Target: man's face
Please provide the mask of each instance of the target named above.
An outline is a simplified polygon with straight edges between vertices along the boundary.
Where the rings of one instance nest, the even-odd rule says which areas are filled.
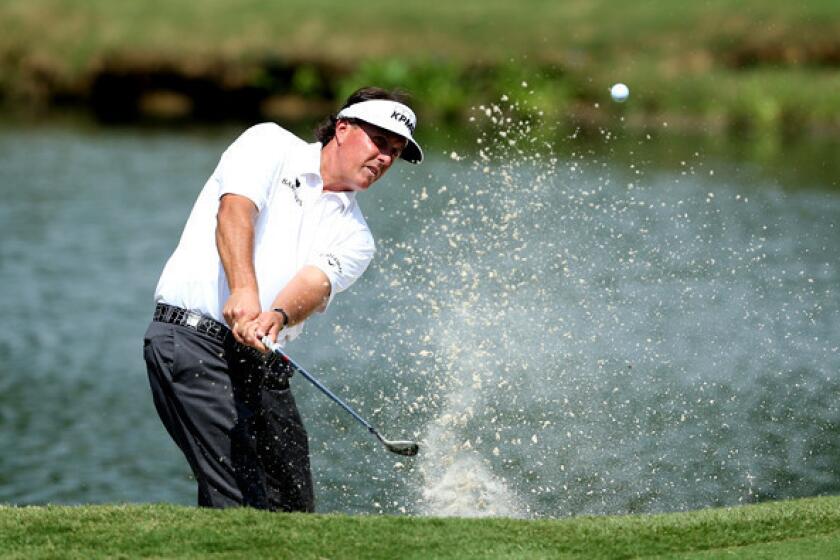
[[[339,142],[342,173],[347,185],[354,190],[364,190],[384,175],[393,163],[399,157],[406,145],[406,141],[403,137],[375,126],[362,122],[355,124],[343,120],[336,124],[336,138]]]

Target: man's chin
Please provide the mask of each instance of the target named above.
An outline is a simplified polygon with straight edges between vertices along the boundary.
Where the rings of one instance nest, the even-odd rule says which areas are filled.
[[[376,177],[365,177],[361,178],[350,185],[352,191],[363,191],[368,189],[377,179]]]
[[[348,192],[361,192],[367,190],[370,185],[368,184],[364,184],[354,183],[352,184],[348,183],[345,190]]]
[[[333,188],[327,188],[324,190],[329,190],[339,192],[359,192],[367,190],[376,180],[359,179],[361,180],[353,181],[348,180]]]

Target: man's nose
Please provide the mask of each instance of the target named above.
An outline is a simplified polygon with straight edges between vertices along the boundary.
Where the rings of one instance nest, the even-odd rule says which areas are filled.
[[[384,165],[382,166],[388,167],[392,164],[394,157],[389,151],[390,150],[386,148],[379,151],[379,155],[378,157],[379,161]]]

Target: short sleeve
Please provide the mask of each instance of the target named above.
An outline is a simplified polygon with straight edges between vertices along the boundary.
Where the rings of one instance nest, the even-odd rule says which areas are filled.
[[[369,229],[361,228],[352,233],[338,244],[323,248],[315,253],[306,264],[319,268],[328,277],[331,287],[328,305],[337,294],[349,288],[365,271],[373,258],[375,251],[375,244]]]
[[[228,193],[248,197],[260,211],[265,207],[278,167],[291,146],[291,142],[294,136],[274,123],[262,123],[247,129],[223,154],[216,172],[220,185],[219,198]]]

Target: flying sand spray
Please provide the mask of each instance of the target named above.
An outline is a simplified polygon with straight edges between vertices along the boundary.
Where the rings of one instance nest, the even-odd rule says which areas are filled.
[[[388,440],[381,436],[378,431],[352,408],[325,386],[295,362],[286,354],[282,350],[279,344],[272,342],[269,337],[265,336],[262,340],[263,344],[302,375],[316,387],[350,414],[384,445],[389,452],[405,456],[413,456],[417,454],[419,450],[419,446],[416,442],[400,440]]]

